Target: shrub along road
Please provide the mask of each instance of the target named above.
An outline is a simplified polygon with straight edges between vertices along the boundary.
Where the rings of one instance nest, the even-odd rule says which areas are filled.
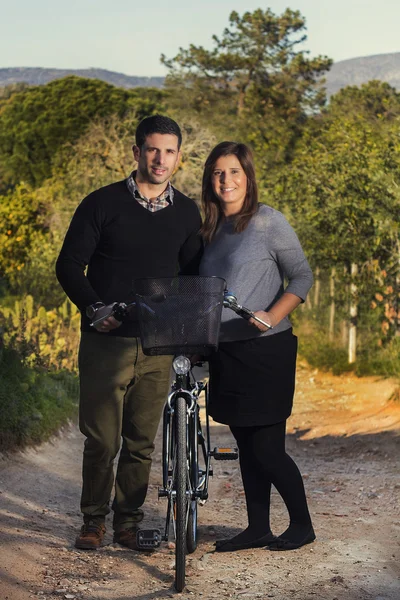
[[[351,375],[339,377],[313,371],[300,363],[294,413],[289,424],[288,448],[299,464],[304,477],[317,536],[315,543],[295,551],[280,553],[259,549],[227,554],[213,554],[214,539],[234,534],[246,525],[245,503],[237,463],[216,463],[208,503],[200,509],[200,542],[197,551],[188,558],[187,589],[177,597],[211,599],[215,598],[297,600],[397,600],[400,596],[400,525],[399,504],[400,409],[398,382],[370,377],[358,379]],[[173,597],[173,549],[165,546],[148,556],[113,545],[109,527],[105,546],[97,552],[76,551],[73,542],[80,523],[79,504],[82,437],[73,426],[51,442],[17,455],[2,458],[0,462],[0,514],[2,534],[0,540],[0,599],[5,600],[24,600],[30,598],[92,600],[158,600]],[[166,502],[157,500],[157,486],[160,479],[160,443],[158,439],[146,514],[147,526],[162,526]],[[274,532],[279,533],[286,528],[287,517],[279,496],[273,492],[272,520]],[[215,445],[231,443],[228,429],[213,423],[212,434]]]

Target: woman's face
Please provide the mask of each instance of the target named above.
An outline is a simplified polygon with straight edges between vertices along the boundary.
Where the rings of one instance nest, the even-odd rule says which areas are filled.
[[[242,207],[245,199],[247,188],[247,177],[238,159],[235,155],[221,156],[216,162],[212,174],[212,184],[213,192],[219,200],[221,208],[226,216],[238,213]]]

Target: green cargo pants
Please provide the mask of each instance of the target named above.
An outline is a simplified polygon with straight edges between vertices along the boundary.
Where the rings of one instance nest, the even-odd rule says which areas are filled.
[[[114,482],[113,462],[121,447],[115,482],[115,495],[112,507],[114,512],[114,527],[116,531],[130,527],[140,522],[143,518],[141,507],[146,497],[155,437],[168,391],[172,356],[144,356],[138,339],[111,336],[82,332],[79,354],[80,388],[80,430],[86,437],[83,456],[83,484],[81,502],[81,510],[85,519],[103,520],[110,511],[109,504]]]

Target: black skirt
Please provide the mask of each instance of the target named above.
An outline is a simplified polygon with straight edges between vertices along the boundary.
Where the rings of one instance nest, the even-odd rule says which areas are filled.
[[[247,340],[221,343],[217,351],[210,358],[210,388],[209,413],[215,421],[234,426],[270,425],[287,419],[291,414],[295,384],[295,378],[297,347],[297,337],[289,329],[281,333]]]

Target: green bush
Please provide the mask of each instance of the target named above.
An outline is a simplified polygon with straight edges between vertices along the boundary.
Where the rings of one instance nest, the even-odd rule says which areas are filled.
[[[164,91],[150,88],[128,90],[115,87],[102,81],[69,76],[52,82],[46,85],[29,87],[10,96],[8,100],[2,103],[0,114],[0,177],[5,188],[9,186],[13,187],[22,181],[36,187],[50,176],[54,158],[66,143],[73,142],[83,135],[92,121],[116,115],[121,119],[130,112],[134,111],[138,119],[163,109]]]
[[[13,306],[0,306],[0,333],[6,346],[14,349],[28,367],[45,367],[54,371],[62,371],[77,372],[77,351],[79,342],[80,314],[77,308],[69,299],[65,299],[61,306],[48,310],[43,306],[37,304],[32,296],[28,295],[15,301]],[[11,304],[11,296],[8,303]]]
[[[313,367],[329,371],[336,375],[352,371],[358,376],[373,375],[380,375],[388,377],[400,377],[400,337],[389,339],[384,343],[379,344],[380,340],[375,331],[359,331],[357,350],[357,361],[353,364],[349,364],[347,348],[337,343],[330,343],[326,331],[322,328],[318,328],[310,321],[301,321],[294,330],[299,334],[299,354]]]
[[[9,347],[3,347],[0,352],[0,451],[7,451],[46,440],[71,418],[76,417],[77,409],[78,384],[76,375],[65,371],[57,373],[38,368],[30,367],[25,364],[16,350]]]
[[[299,354],[307,361],[310,366],[319,368],[323,370],[328,370],[337,375],[354,370],[354,366],[348,363],[347,351],[342,347],[326,342],[323,337],[313,333],[312,335],[308,334],[300,335],[299,344]]]
[[[360,349],[359,356],[357,363],[356,373],[361,376],[375,374],[391,377],[400,377],[400,337],[395,337],[381,347],[366,346]]]

